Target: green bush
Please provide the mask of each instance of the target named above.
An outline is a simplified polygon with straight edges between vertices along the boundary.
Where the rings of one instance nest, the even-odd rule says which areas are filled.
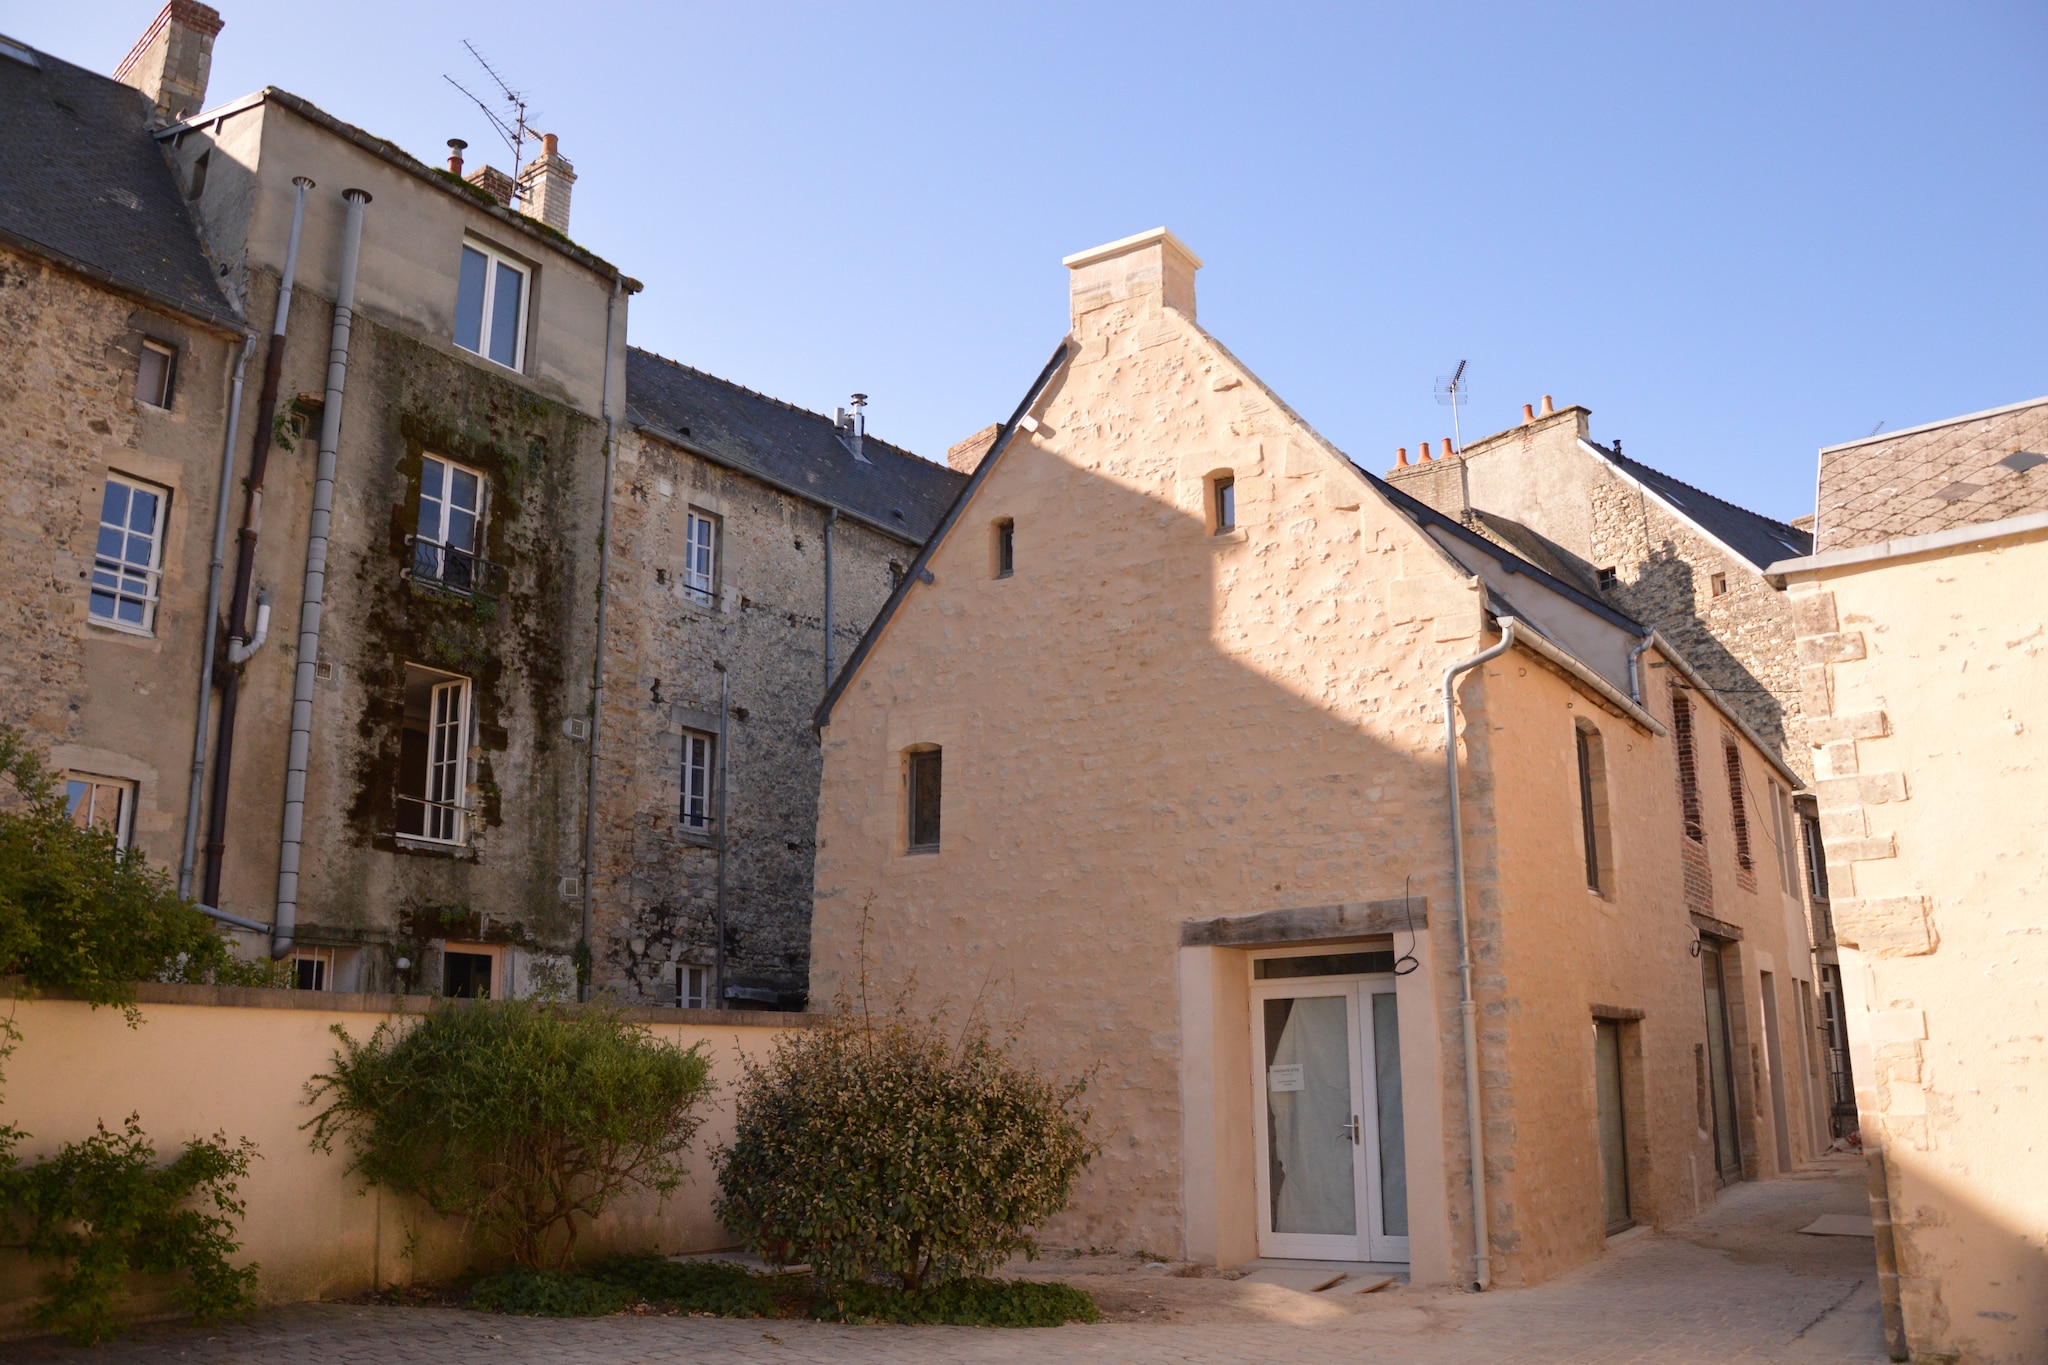
[[[1012,1327],[1054,1327],[1070,1321],[1097,1323],[1101,1317],[1091,1295],[1062,1283],[963,1277],[912,1292],[862,1281],[838,1285],[814,1303],[811,1315],[820,1320],[837,1322]]]
[[[64,1267],[45,1278],[45,1297],[31,1309],[30,1323],[85,1344],[110,1338],[119,1327],[117,1312],[130,1274],[180,1275],[172,1296],[182,1309],[204,1320],[235,1316],[249,1310],[257,1267],[232,1267],[227,1258],[241,1247],[233,1232],[245,1206],[237,1197],[238,1181],[247,1174],[253,1146],[247,1139],[230,1146],[224,1134],[188,1143],[181,1155],[164,1167],[132,1114],[119,1134],[100,1126],[95,1136],[65,1146],[53,1157],[24,1168],[10,1155],[0,1157],[0,1201],[32,1259],[57,1261]]]
[[[467,1304],[472,1309],[518,1315],[552,1317],[595,1317],[620,1312],[641,1297],[628,1287],[569,1272],[554,1270],[534,1270],[521,1267],[485,1279],[477,1283]]]
[[[771,1287],[774,1277],[756,1275],[735,1264],[719,1261],[675,1262],[654,1252],[613,1258],[595,1265],[588,1273],[594,1278],[627,1288],[641,1300],[691,1313],[709,1313],[725,1317],[773,1317],[777,1307]]]
[[[770,1261],[806,1261],[827,1285],[843,1285],[886,1273],[911,1290],[996,1268],[1014,1250],[1033,1250],[1026,1231],[1066,1206],[1072,1181],[1097,1150],[1084,1131],[1089,1116],[1076,1108],[1087,1081],[1050,1082],[1016,1061],[983,1025],[971,1024],[956,1038],[935,1018],[917,1020],[900,1007],[883,1019],[854,1009],[842,997],[837,1013],[818,1027],[786,1033],[764,1063],[748,1065],[737,1096],[735,1137],[719,1155],[718,1218],[750,1248]]]
[[[0,789],[0,975],[21,975],[31,989],[57,988],[72,991],[97,1005],[119,1005],[134,1013],[135,981],[150,980],[279,985],[289,979],[270,963],[237,959],[210,920],[177,894],[173,880],[136,850],[120,848],[106,830],[77,828],[66,814],[64,794],[17,730],[0,725],[0,780],[13,796]]]
[[[608,1009],[505,1000],[446,1002],[408,1029],[382,1024],[360,1043],[336,1025],[341,1044],[331,1070],[309,1083],[310,1102],[326,1104],[308,1124],[321,1151],[343,1136],[353,1152],[351,1169],[370,1182],[422,1199],[438,1213],[462,1218],[474,1235],[529,1270],[569,1265],[580,1219],[595,1220],[614,1197],[637,1185],[667,1196],[683,1179],[683,1153],[701,1120],[695,1108],[713,1087],[700,1044],[687,1050],[661,1042]]]

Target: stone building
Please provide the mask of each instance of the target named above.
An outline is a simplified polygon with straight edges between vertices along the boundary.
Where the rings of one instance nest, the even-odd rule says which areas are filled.
[[[1527,405],[1521,425],[1433,456],[1429,441],[1421,443],[1414,463],[1402,449],[1388,480],[1468,528],[1516,551],[1658,632],[1684,655],[1803,781],[1813,776],[1813,756],[1800,727],[1801,699],[1789,606],[1763,575],[1767,565],[1812,549],[1810,526],[1776,521],[1716,497],[1623,454],[1619,439],[1605,446],[1590,439],[1590,411],[1580,405],[1557,409],[1547,395],[1539,406]],[[1832,937],[1823,836],[1810,793],[1796,797],[1792,854],[1817,956],[1823,1053],[1829,1070],[1829,1130],[1838,1137],[1856,1129],[1852,1069],[1841,1022],[1843,999]]]
[[[802,1008],[807,988],[819,752],[811,717],[836,666],[845,660],[965,478],[865,433],[863,413],[815,414],[636,348],[627,359],[628,435],[622,436],[614,507],[596,887],[595,982],[635,999]],[[725,985],[718,991],[720,918],[725,924]]]
[[[2048,1181],[2041,1171],[2038,1136],[2048,1117],[2041,1078],[2048,1067],[2048,950],[2040,808],[2048,782],[2047,674],[2041,585],[2048,561],[2048,397],[1822,449],[1814,553],[1771,566],[1797,627],[1800,678],[1830,875],[1888,1333],[1894,1357],[1984,1362],[2040,1360],[2048,1326]]]
[[[1598,1254],[1612,1232],[1691,1217],[1727,1182],[1783,1174],[1823,1145],[1808,943],[1785,852],[1794,774],[1676,648],[1597,596],[1354,467],[1195,323],[1195,258],[1163,228],[1069,258],[1072,325],[819,708],[824,754],[811,989],[818,1000],[853,987],[1017,1018],[1029,1060],[1068,1076],[1096,1068],[1090,1100],[1103,1149],[1048,1237],[1238,1263],[1257,1255],[1404,1264],[1416,1283],[1531,1283]]]

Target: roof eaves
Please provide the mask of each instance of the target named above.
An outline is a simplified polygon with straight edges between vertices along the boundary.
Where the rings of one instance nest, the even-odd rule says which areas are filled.
[[[652,420],[628,404],[627,423],[635,430],[651,436],[705,461],[759,482],[784,494],[816,506],[836,511],[840,515],[905,544],[915,546],[921,543],[902,528],[889,526],[844,504],[797,487],[764,472],[751,464],[718,452]]]
[[[832,709],[858,672],[914,585],[930,579],[929,562],[1001,456],[1007,451],[1022,419],[1030,412],[1065,365],[1072,351],[1072,338],[1063,338],[968,481],[961,487],[951,505],[873,621],[836,679],[832,681],[814,716],[813,729],[822,731],[830,722]]]
[[[157,309],[179,315],[210,329],[238,337],[250,336],[253,329],[225,303],[218,311],[202,308],[189,301],[182,301],[160,291],[124,279],[105,268],[94,265],[0,226],[0,241],[48,261],[68,271]]]
[[[261,92],[164,128],[156,134],[161,141],[266,102],[274,103],[496,220],[606,278],[620,280],[629,294],[641,292],[643,284],[555,229],[500,204],[453,175],[423,163],[393,143],[330,114],[302,98],[275,86],[266,86]]]

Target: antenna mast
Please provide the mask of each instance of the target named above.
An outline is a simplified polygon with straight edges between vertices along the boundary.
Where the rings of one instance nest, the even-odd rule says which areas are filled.
[[[1458,452],[1462,453],[1462,436],[1458,413],[1458,409],[1467,403],[1469,396],[1467,373],[1470,360],[1460,359],[1451,375],[1438,377],[1435,389],[1437,402],[1441,405],[1451,406],[1454,423],[1454,435]]]
[[[466,38],[462,44],[478,65],[500,89],[506,109],[503,115],[451,76],[444,74],[444,80],[473,101],[508,147],[513,163],[511,174],[517,197],[523,202],[527,195],[520,178],[525,141],[539,139],[540,133],[528,123],[526,94],[512,88],[475,47]]]

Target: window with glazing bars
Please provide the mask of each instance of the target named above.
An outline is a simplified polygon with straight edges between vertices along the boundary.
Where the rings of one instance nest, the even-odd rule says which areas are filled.
[[[130,841],[133,785],[120,780],[75,773],[68,775],[66,782],[66,811],[73,824],[83,829],[99,829],[112,836],[118,846],[127,847]]]
[[[911,851],[934,851],[939,847],[942,786],[942,753],[938,748],[913,752],[908,755],[908,846]]]
[[[161,577],[163,537],[168,498],[166,490],[110,473],[105,481],[88,606],[92,621],[139,634],[151,634]]]
[[[415,578],[462,592],[475,588],[485,481],[479,472],[429,454],[422,459],[421,488],[411,570]]]
[[[454,340],[458,346],[514,370],[521,369],[527,293],[528,270],[493,251],[475,244],[465,244],[461,249]]]
[[[687,514],[685,543],[684,588],[691,596],[706,602],[713,601],[716,589],[717,547],[717,518],[693,509]]]
[[[682,742],[682,786],[680,818],[684,829],[695,832],[710,832],[715,821],[715,735],[685,730]]]
[[[438,843],[459,844],[466,842],[467,770],[470,709],[470,681],[410,665],[406,671],[405,715],[401,741],[399,778],[396,794],[398,834]]]

